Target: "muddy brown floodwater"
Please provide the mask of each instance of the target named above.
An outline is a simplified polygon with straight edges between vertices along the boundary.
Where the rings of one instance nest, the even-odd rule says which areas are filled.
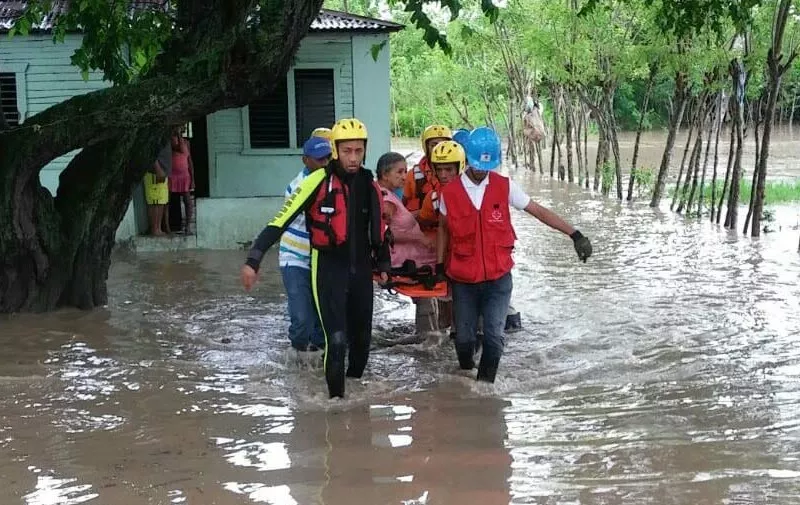
[[[110,277],[111,300],[106,310],[15,316],[0,322],[0,478],[3,504],[210,504],[335,505],[676,504],[800,504],[800,257],[797,252],[798,207],[780,207],[779,230],[754,241],[641,204],[619,204],[522,171],[511,174],[539,201],[574,221],[593,242],[596,254],[585,264],[578,262],[569,240],[518,213],[514,217],[519,237],[513,303],[522,313],[525,330],[509,335],[497,384],[480,385],[459,370],[449,342],[387,346],[414,313],[407,300],[378,293],[374,350],[364,380],[348,382],[348,399],[330,403],[321,371],[286,359],[288,321],[279,275],[267,266],[257,289],[246,295],[238,286],[237,274],[244,252],[193,252],[115,257]]]

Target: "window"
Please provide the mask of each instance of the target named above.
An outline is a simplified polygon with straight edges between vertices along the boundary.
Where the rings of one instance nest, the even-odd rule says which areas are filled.
[[[321,126],[330,127],[336,120],[335,79],[335,71],[331,69],[296,69],[268,95],[251,103],[248,109],[249,149],[298,149],[314,129]]]
[[[250,147],[254,149],[271,148],[286,148],[290,147],[287,82],[283,79],[270,94],[254,102],[249,105]]]
[[[17,88],[16,73],[0,73],[0,111],[4,116],[6,124],[10,126],[18,126],[20,117],[17,105]]]
[[[295,106],[297,138],[299,144],[309,137],[312,131],[318,127],[330,127],[336,121],[335,110],[334,78],[332,69],[324,70],[295,70],[294,74],[295,80]]]

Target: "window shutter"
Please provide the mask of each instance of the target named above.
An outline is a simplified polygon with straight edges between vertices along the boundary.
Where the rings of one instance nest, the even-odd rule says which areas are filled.
[[[315,128],[322,127],[331,128],[336,119],[335,106],[334,73],[333,69],[298,69],[294,71],[295,83],[295,94],[297,141],[300,147]]]
[[[273,148],[290,148],[288,97],[286,79],[282,80],[271,93],[253,102],[249,106],[250,147],[254,149]]]
[[[0,111],[3,115],[8,126],[19,126],[19,112],[17,106],[17,92],[16,75],[13,73],[0,73]]]

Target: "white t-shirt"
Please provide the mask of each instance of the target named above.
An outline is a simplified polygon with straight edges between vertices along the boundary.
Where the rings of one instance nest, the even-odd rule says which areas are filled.
[[[476,184],[468,177],[466,173],[462,173],[460,177],[464,187],[471,201],[476,209],[480,209],[485,192],[490,180],[489,176],[485,177],[480,183]],[[520,210],[524,210],[531,201],[531,197],[527,195],[521,187],[512,180],[509,180],[509,203],[511,207]],[[446,215],[447,211],[443,195],[439,195],[439,210],[442,215]]]

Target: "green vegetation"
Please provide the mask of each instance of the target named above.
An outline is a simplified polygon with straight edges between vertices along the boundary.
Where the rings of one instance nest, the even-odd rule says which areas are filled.
[[[790,181],[766,181],[764,205],[770,205],[800,202],[800,179]],[[740,200],[746,202],[750,200],[753,188],[750,180],[742,180],[739,185],[740,189]],[[712,194],[712,187],[708,185],[704,188],[703,196],[704,205],[710,206]],[[717,181],[715,193],[717,199],[719,199],[722,189],[722,183]],[[670,191],[670,198],[676,193],[673,187]]]

